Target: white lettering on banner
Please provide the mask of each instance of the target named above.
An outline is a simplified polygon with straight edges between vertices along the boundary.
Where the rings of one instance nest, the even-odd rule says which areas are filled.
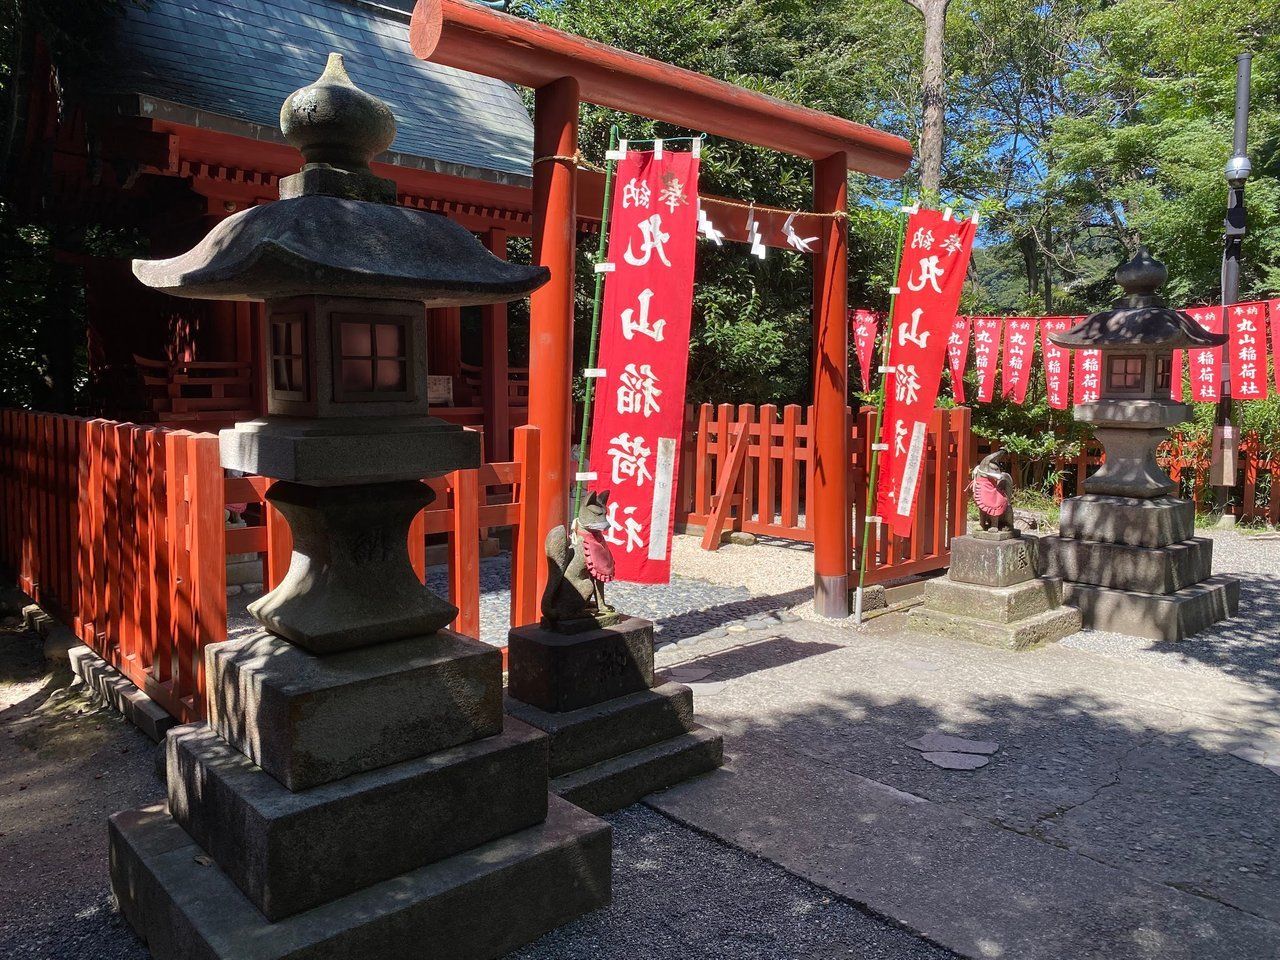
[[[637,183],[637,178],[633,177],[622,189],[622,205],[624,210],[630,207],[642,207],[647,209],[650,203],[651,195],[650,185],[646,182]]]
[[[646,447],[644,437],[637,434],[633,439],[626,431],[611,439],[608,454],[612,461],[611,473],[613,484],[619,484],[628,479],[634,480],[637,487],[642,487],[646,479],[653,480],[652,475],[648,469],[647,460],[652,451]]]
[[[637,224],[642,234],[640,254],[633,253],[630,240],[624,255],[626,262],[637,267],[647,265],[653,252],[657,252],[659,259],[664,266],[672,266],[666,255],[664,244],[670,239],[670,235],[662,231],[661,214],[654,214]]]
[[[906,322],[900,325],[898,331],[898,344],[903,347],[908,341],[920,348],[926,348],[930,331],[920,332],[918,328],[919,322],[923,313],[923,308],[917,308],[912,311],[909,330]]]
[[[899,418],[895,423],[895,455],[899,456],[906,455],[907,449],[906,438],[909,432],[903,420]]]
[[[639,320],[634,320],[635,310],[631,308],[624,309],[620,316],[623,335],[626,340],[632,340],[636,333],[642,334],[657,342],[663,342],[663,333],[666,323],[665,319],[659,319],[651,325],[649,320],[650,302],[654,294],[653,289],[645,288],[638,295]]]
[[[895,368],[894,375],[895,396],[898,402],[913,404],[917,401],[920,385],[915,364],[900,364]]]
[[[919,261],[920,274],[917,279],[909,279],[907,285],[909,290],[916,292],[922,291],[926,285],[931,286],[934,291],[940,295],[941,291],[938,281],[945,274],[945,269],[939,265],[939,258],[936,254],[922,259]]]
[[[926,423],[916,420],[913,424],[910,445],[905,463],[902,484],[896,507],[899,516],[909,516],[912,509],[922,463],[926,437]]]
[[[656,399],[663,393],[656,385],[658,377],[653,373],[651,364],[642,364],[628,363],[619,378],[620,384],[617,390],[617,402],[616,409],[619,414],[638,414],[647,419],[653,413],[662,411]]]
[[[920,249],[931,250],[934,240],[932,231],[922,227],[917,229],[912,238],[911,245],[911,249]]]
[[[667,531],[669,527],[677,444],[676,438],[658,437],[650,528],[651,534],[648,550],[648,559],[660,561],[667,558]]]
[[[952,234],[943,240],[941,245],[944,251],[952,255],[957,253],[963,248],[963,243],[957,234]]]
[[[643,525],[632,516],[636,510],[636,505],[627,506],[623,511],[623,520],[618,518],[618,503],[613,501],[608,504],[607,515],[609,529],[604,535],[604,539],[611,544],[624,547],[626,553],[630,554],[634,549],[642,547],[644,542],[642,535]],[[624,533],[625,539],[618,539],[618,533]]]

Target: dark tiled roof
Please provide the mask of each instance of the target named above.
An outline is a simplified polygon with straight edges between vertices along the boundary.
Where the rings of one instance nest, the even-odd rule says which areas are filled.
[[[408,43],[408,0],[390,0],[400,11],[340,0],[147,0],[141,5],[130,4],[117,29],[112,59],[117,66],[107,81],[110,92],[145,95],[226,117],[277,129],[280,105],[288,94],[318,78],[329,52],[343,53],[349,73],[358,86],[388,102],[395,114],[399,130],[392,151],[421,158],[509,174],[529,175],[532,152],[532,124],[518,92],[502,82],[416,59]]]

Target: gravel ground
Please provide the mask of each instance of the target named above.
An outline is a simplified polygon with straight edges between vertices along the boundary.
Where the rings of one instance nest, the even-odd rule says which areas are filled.
[[[812,586],[812,551],[779,549],[788,562],[769,565],[764,569],[743,560],[753,547],[726,545],[715,553],[702,551],[694,537],[676,537],[673,555],[674,574],[669,585],[612,584],[607,591],[608,601],[622,610],[654,621],[658,644],[677,642],[785,610],[808,600]],[[505,646],[510,623],[510,556],[505,553],[480,561],[480,639],[497,646]],[[242,593],[228,597],[228,636],[233,638],[258,628],[245,609],[256,595]],[[438,594],[448,596],[447,568],[438,566],[427,569],[427,586]],[[719,566],[726,571],[743,570],[742,582],[707,575]]]
[[[1224,673],[1245,681],[1280,691],[1280,541],[1262,539],[1235,531],[1197,531],[1197,535],[1214,539],[1213,569],[1215,574],[1230,574],[1241,580],[1240,616],[1217,624],[1184,642],[1163,642],[1086,629],[1060,642],[1067,646],[1118,659],[1141,661],[1195,671]]]

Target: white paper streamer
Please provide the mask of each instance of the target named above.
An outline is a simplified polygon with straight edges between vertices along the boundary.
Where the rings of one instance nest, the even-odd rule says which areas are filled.
[[[795,230],[793,224],[800,211],[796,211],[789,215],[782,228],[787,241],[788,245],[799,252],[808,253],[814,252],[810,244],[818,240],[818,236],[801,238]]]

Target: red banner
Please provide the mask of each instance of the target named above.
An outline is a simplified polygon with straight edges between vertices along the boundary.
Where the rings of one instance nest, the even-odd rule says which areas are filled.
[[[959,221],[936,211],[920,208],[907,222],[902,260],[898,272],[900,289],[894,306],[893,325],[886,333],[890,338],[889,367],[881,442],[887,446],[878,485],[877,515],[884,519],[898,536],[910,535],[919,477],[924,464],[928,425],[937,398],[951,325],[956,313],[971,254],[976,225],[972,220]]]
[[[1049,337],[1071,329],[1075,321],[1071,318],[1044,318],[1041,323],[1041,349],[1043,360],[1048,405],[1053,409],[1065,410],[1070,406],[1069,384],[1070,380],[1070,351],[1050,343]]]
[[[1215,402],[1219,399],[1221,391],[1221,373],[1220,369],[1221,347],[1191,349],[1187,351],[1190,362],[1191,400],[1199,402]],[[1191,308],[1184,311],[1210,332],[1219,333],[1223,331],[1223,312],[1222,307],[1212,307]]]
[[[870,391],[872,366],[874,362],[875,342],[881,316],[873,310],[861,308],[851,311],[851,327],[863,390]]]
[[[617,579],[645,583],[665,583],[670,579],[670,549],[685,398],[694,271],[699,161],[689,153],[666,150],[660,160],[651,152],[627,151],[616,170],[617,190],[613,198],[608,266],[600,332],[599,369],[594,371],[596,396],[589,457],[590,490],[609,491],[607,540],[613,547]]]
[[[1267,393],[1266,304],[1262,302],[1249,302],[1232,305],[1228,310],[1228,326],[1230,358],[1231,392],[1233,397],[1242,400],[1266,399]]]
[[[977,370],[979,382],[978,402],[988,403],[993,400],[1003,321],[998,317],[974,317],[973,321],[975,366]]]
[[[1269,305],[1269,312],[1271,336],[1271,349],[1275,355],[1273,359],[1274,379],[1276,392],[1280,394],[1280,300],[1270,300]]]
[[[1030,378],[1036,336],[1034,320],[1029,318],[1006,318],[1004,325],[1004,352],[1002,378],[1002,396],[1013,398],[1014,402],[1020,405],[1024,402],[1027,388]]]
[[[1180,403],[1184,402],[1184,389],[1183,372],[1185,368],[1184,356],[1185,350],[1179,349],[1172,352],[1171,361],[1170,394],[1173,400]]]
[[[1100,394],[1102,353],[1098,350],[1075,350],[1073,354],[1073,400],[1075,404],[1089,403],[1099,399]]]
[[[957,403],[965,403],[964,376],[970,344],[970,317],[958,316],[953,320],[952,328],[948,342],[948,363],[954,398]]]

